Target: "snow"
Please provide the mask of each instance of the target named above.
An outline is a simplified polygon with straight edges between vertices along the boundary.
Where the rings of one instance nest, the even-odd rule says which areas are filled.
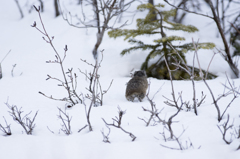
[[[123,38],[111,39],[105,34],[100,50],[104,49],[104,57],[100,70],[102,89],[107,89],[112,79],[114,80],[110,90],[105,94],[103,106],[92,108],[90,119],[94,130],[90,133],[87,128],[78,133],[78,130],[87,124],[84,105],[80,104],[66,110],[67,114],[72,117],[71,125],[73,133],[68,136],[61,132],[61,122],[57,116],[59,112],[57,108],[65,109],[65,102],[51,100],[38,93],[40,91],[57,98],[66,97],[66,91],[58,86],[56,81],[46,80],[47,74],[62,79],[62,74],[58,64],[46,64],[47,60],[54,60],[54,53],[50,45],[43,41],[42,36],[38,31],[30,26],[35,20],[41,29],[37,12],[33,11],[28,15],[25,8],[25,18],[20,20],[20,15],[14,1],[0,0],[0,17],[1,21],[0,30],[0,61],[10,49],[10,53],[2,63],[3,77],[0,81],[0,124],[5,125],[4,116],[9,124],[11,124],[12,136],[6,136],[0,131],[0,159],[44,159],[77,159],[82,158],[97,159],[101,158],[105,159],[136,158],[142,159],[151,158],[173,159],[177,158],[192,159],[214,159],[239,158],[240,152],[235,150],[240,144],[239,139],[233,138],[233,142],[228,146],[222,139],[222,135],[217,126],[226,122],[228,113],[230,117],[230,123],[234,122],[234,127],[238,128],[240,124],[239,111],[239,97],[234,101],[224,116],[223,120],[219,123],[217,119],[217,113],[208,89],[202,81],[196,81],[196,88],[197,98],[200,99],[202,90],[207,96],[205,101],[198,109],[197,117],[192,110],[188,112],[184,109],[172,121],[178,121],[172,124],[173,130],[177,137],[185,127],[186,131],[179,139],[184,143],[190,139],[194,147],[181,151],[164,148],[160,144],[172,147],[178,148],[176,141],[164,141],[162,134],[164,125],[160,124],[153,126],[146,127],[144,122],[138,118],[148,119],[151,114],[143,111],[142,107],[151,108],[150,104],[146,98],[141,102],[128,102],[124,97],[126,85],[130,78],[130,70],[139,69],[148,52],[140,51],[121,57],[120,51],[130,46]],[[54,14],[52,1],[45,0],[46,11],[41,15],[46,28],[50,36],[54,36],[54,46],[63,56],[65,45],[68,45],[67,59],[64,63],[65,69],[73,67],[78,76],[78,92],[87,93],[86,88],[88,84],[83,75],[79,73],[78,68],[83,71],[92,69],[88,65],[82,62],[80,58],[92,63],[94,62],[91,52],[96,41],[96,29],[91,28],[85,29],[79,29],[71,27],[60,17],[54,18]],[[160,114],[161,118],[166,120],[178,110],[166,105],[164,96],[171,99],[171,81],[148,78],[151,83],[150,98],[162,87],[153,100],[159,110],[164,109]],[[193,24],[201,30],[195,34],[170,33],[185,36],[189,43],[193,37],[201,42],[214,42],[219,48],[223,47],[221,39],[216,37],[216,26],[208,25],[209,21],[199,16],[189,15],[189,24]],[[216,79],[207,81],[216,97],[224,91],[223,85],[226,81],[225,73],[232,77],[230,68],[220,55],[216,55],[211,65],[210,71],[219,75]],[[36,126],[33,131],[33,135],[26,135],[22,127],[15,122],[9,114],[6,102],[19,108],[22,107],[23,115],[31,112],[30,117],[32,118],[36,111],[39,111],[35,122]],[[104,118],[108,123],[112,123],[112,118],[118,115],[118,107],[127,111],[122,120],[122,127],[136,136],[136,140],[132,142],[129,135],[114,127],[110,127],[111,131],[109,137],[110,143],[104,143],[101,131],[107,134],[108,130],[101,118]],[[173,81],[176,96],[181,91],[184,100],[192,102],[192,81]],[[205,70],[213,54],[212,50],[201,50],[199,53],[201,65]],[[222,113],[232,98],[227,97],[218,102]],[[187,54],[187,62],[192,63],[193,51]],[[240,79],[231,79],[237,88],[240,84]],[[73,1],[64,3],[74,10]],[[17,64],[14,70],[12,78],[11,72],[13,64]],[[142,16],[146,13],[137,13],[136,18]],[[135,28],[135,22],[127,28]],[[25,0],[21,0],[21,5],[25,4]],[[130,8],[135,9],[137,3]],[[123,17],[124,21],[129,17]],[[229,133],[226,139],[230,139]],[[37,4],[37,1],[32,3]]]

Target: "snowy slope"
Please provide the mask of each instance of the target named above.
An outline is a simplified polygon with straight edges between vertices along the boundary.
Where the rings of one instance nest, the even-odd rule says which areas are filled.
[[[234,119],[234,125],[237,129],[240,124],[239,97],[235,100],[227,111],[222,121],[218,123],[216,110],[212,102],[212,98],[205,84],[201,81],[196,81],[196,88],[197,98],[200,99],[202,90],[207,96],[205,102],[198,108],[199,116],[194,115],[193,110],[187,112],[185,108],[173,119],[172,127],[177,136],[181,134],[183,127],[187,130],[179,139],[184,143],[190,139],[194,147],[187,150],[181,151],[164,148],[160,144],[172,147],[178,147],[176,141],[169,141],[165,142],[162,135],[164,125],[160,124],[153,126],[146,127],[144,122],[138,118],[148,119],[150,114],[143,111],[142,107],[151,108],[150,104],[146,98],[141,102],[128,102],[125,98],[125,87],[130,78],[130,70],[139,68],[146,56],[146,52],[135,52],[123,57],[120,56],[120,50],[131,46],[120,38],[115,40],[109,38],[106,33],[100,49],[104,49],[104,60],[100,69],[101,81],[103,89],[108,88],[110,81],[114,80],[109,92],[104,97],[104,104],[100,107],[93,107],[90,118],[94,130],[90,133],[87,128],[78,133],[78,130],[87,124],[84,106],[80,103],[65,111],[72,117],[71,125],[73,134],[66,136],[61,130],[61,122],[57,116],[59,112],[57,108],[65,109],[65,102],[51,100],[39,94],[40,91],[58,98],[66,96],[65,90],[57,86],[58,82],[51,80],[46,81],[47,74],[55,77],[62,78],[60,67],[56,64],[46,64],[47,60],[54,60],[54,53],[51,47],[42,39],[42,35],[35,29],[30,26],[35,20],[40,29],[40,24],[38,16],[34,11],[30,14],[25,13],[25,18],[20,20],[16,4],[12,1],[0,0],[0,44],[0,62],[10,49],[12,51],[2,63],[3,77],[0,81],[0,124],[5,125],[4,116],[9,124],[11,124],[12,136],[6,136],[0,131],[0,159],[7,159],[67,159],[83,158],[92,159],[106,159],[135,158],[144,159],[149,158],[153,159],[157,158],[168,159],[180,158],[189,159],[224,159],[228,158],[239,159],[240,152],[235,150],[240,144],[239,139],[234,139],[232,144],[228,145],[222,140],[222,136],[217,126],[227,121],[227,114],[230,114],[230,124]],[[67,59],[64,64],[65,68],[73,67],[78,76],[78,92],[86,93],[87,83],[84,76],[78,72],[78,68],[89,71],[91,68],[79,59],[86,59],[90,64],[94,62],[91,52],[96,39],[96,29],[79,29],[71,27],[60,17],[54,18],[52,1],[46,0],[46,10],[42,15],[44,23],[49,34],[55,37],[53,42],[58,51],[63,55],[63,48],[68,45]],[[166,120],[178,110],[163,103],[167,100],[163,96],[171,98],[171,81],[148,78],[151,82],[150,98],[160,89],[154,100],[159,110],[163,109],[159,116]],[[221,40],[217,38],[214,25],[203,25],[202,21],[208,23],[207,19],[191,15],[188,24],[199,24],[200,32],[196,34],[185,34],[187,40],[200,38],[200,42],[213,42],[221,48]],[[31,112],[31,118],[38,111],[35,128],[32,135],[26,135],[22,127],[15,122],[9,114],[5,102],[21,107],[25,114]],[[225,72],[231,76],[230,66],[217,54],[209,70],[221,76],[216,79],[207,81],[216,97],[224,91],[222,83],[226,82]],[[109,137],[110,143],[104,143],[101,131],[109,132],[102,119],[103,117],[108,123],[112,123],[112,118],[118,115],[118,107],[126,111],[122,121],[122,127],[136,136],[136,140],[132,142],[130,136],[112,126]],[[192,102],[192,83],[188,81],[173,81],[176,95],[181,92],[184,100]],[[213,53],[205,50],[199,52],[202,67],[206,68]],[[229,96],[218,102],[222,113],[232,98]],[[236,87],[240,85],[240,79],[232,79]],[[191,64],[192,53],[188,53],[187,60]],[[12,78],[11,72],[13,64],[17,64],[14,70]],[[135,17],[141,17],[145,13],[138,13]],[[229,134],[226,139],[231,139]],[[135,28],[133,23],[130,27]],[[74,7],[67,2],[70,7]],[[137,4],[131,7],[135,8]],[[204,27],[202,32],[200,28]]]

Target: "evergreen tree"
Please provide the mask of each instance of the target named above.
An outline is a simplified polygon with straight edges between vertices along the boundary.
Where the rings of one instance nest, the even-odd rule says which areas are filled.
[[[123,40],[129,39],[128,42],[136,45],[124,50],[120,54],[124,55],[138,49],[145,50],[150,50],[150,51],[145,61],[142,65],[141,69],[146,71],[147,75],[150,77],[155,77],[161,79],[169,79],[169,74],[164,60],[164,56],[167,60],[168,64],[172,70],[177,69],[172,73],[173,79],[186,79],[190,77],[184,70],[178,69],[173,65],[171,64],[172,62],[181,61],[175,50],[178,52],[182,59],[186,62],[184,53],[190,50],[194,50],[193,43],[188,43],[180,45],[173,45],[172,42],[177,41],[184,41],[185,39],[184,37],[176,36],[167,36],[165,31],[170,30],[182,31],[190,33],[193,33],[199,30],[195,26],[189,25],[185,25],[178,23],[172,22],[170,19],[174,17],[176,13],[176,10],[162,11],[163,5],[159,4],[154,6],[151,3],[139,5],[137,9],[140,11],[150,10],[144,19],[137,19],[137,29],[116,29],[108,32],[108,36],[115,38],[122,36],[126,38]],[[136,37],[142,35],[155,35],[158,34],[162,37],[154,40],[154,44],[146,44],[142,41],[134,39]],[[198,49],[211,49],[216,46],[212,43],[198,43]],[[149,64],[149,60],[153,58],[158,58],[157,62]],[[155,20],[152,20],[155,15],[153,13],[157,14],[159,18]],[[209,73],[208,78],[212,78],[217,77]],[[198,69],[194,69],[197,76],[199,75]],[[186,69],[192,69],[190,66]],[[173,50],[172,45],[174,48]]]
[[[240,56],[240,35],[239,31],[240,33],[240,29],[239,27],[237,32],[237,30],[232,31],[230,34],[230,40],[231,44],[235,49],[234,48],[234,52],[232,56],[232,57],[239,56]]]

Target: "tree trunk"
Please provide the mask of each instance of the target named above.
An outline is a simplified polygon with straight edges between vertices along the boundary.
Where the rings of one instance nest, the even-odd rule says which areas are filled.
[[[59,16],[60,14],[58,4],[58,0],[54,0],[54,4],[55,12],[55,17]]]
[[[96,59],[98,58],[98,49],[100,45],[102,42],[105,31],[105,28],[103,28],[100,34],[97,34],[97,41],[92,52],[95,60]]]
[[[155,16],[150,20],[152,21],[157,20],[156,14],[155,11],[150,10],[150,12]],[[154,7],[154,0],[148,0],[148,3],[152,4]]]
[[[99,11],[98,4],[97,0],[93,0],[93,7],[95,15],[95,19],[97,24],[98,33],[97,34],[97,41],[92,52],[95,60],[96,58],[97,60],[98,53],[98,49],[102,41],[105,30],[104,26],[101,31],[100,20]]]
[[[148,0],[148,3],[152,3],[150,4],[154,5],[154,0]]]

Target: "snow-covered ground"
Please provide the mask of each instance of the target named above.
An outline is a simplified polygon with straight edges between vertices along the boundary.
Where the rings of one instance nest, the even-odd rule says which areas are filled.
[[[21,19],[18,10],[14,1],[0,0],[0,62],[10,49],[11,51],[2,64],[3,77],[0,81],[0,124],[5,125],[4,117],[11,126],[12,136],[6,136],[0,131],[0,159],[7,159],[77,159],[81,158],[94,159],[115,159],[119,158],[140,159],[154,158],[171,159],[177,158],[192,159],[224,159],[228,158],[239,159],[240,151],[235,151],[240,144],[240,139],[233,138],[233,142],[228,146],[222,139],[222,135],[217,126],[226,122],[228,113],[230,117],[230,122],[238,131],[240,122],[239,98],[235,99],[225,114],[223,120],[219,123],[217,119],[217,113],[210,94],[205,84],[201,81],[196,81],[196,88],[197,98],[201,99],[201,92],[207,95],[205,101],[198,109],[198,117],[194,114],[193,110],[187,112],[185,108],[173,119],[174,123],[172,125],[175,135],[179,136],[185,128],[186,132],[179,138],[184,145],[191,140],[193,147],[183,151],[174,150],[162,147],[161,145],[178,148],[177,142],[169,140],[165,142],[162,134],[164,125],[158,123],[154,126],[146,127],[144,122],[138,118],[148,119],[150,114],[143,111],[142,107],[152,108],[146,98],[141,102],[128,102],[125,98],[126,83],[130,80],[130,70],[139,68],[148,53],[140,51],[132,53],[123,57],[120,56],[120,51],[130,46],[123,38],[111,39],[105,34],[100,50],[104,49],[104,58],[100,71],[102,88],[106,90],[113,78],[113,83],[109,91],[105,94],[103,106],[92,108],[90,119],[94,130],[90,133],[87,128],[78,133],[78,130],[87,124],[84,105],[78,104],[66,111],[72,118],[71,122],[72,134],[68,136],[61,132],[61,121],[56,117],[59,113],[58,108],[65,109],[65,102],[51,100],[38,93],[40,91],[57,98],[66,97],[66,91],[61,87],[57,86],[57,82],[53,80],[46,80],[48,74],[54,77],[63,78],[58,64],[47,64],[47,60],[54,60],[55,55],[50,45],[43,41],[42,36],[38,31],[30,26],[35,20],[41,29],[37,12],[33,11],[29,14],[25,13],[25,19]],[[80,29],[71,27],[60,17],[54,19],[53,1],[45,0],[45,11],[42,16],[46,28],[50,36],[54,36],[54,45],[63,56],[65,44],[68,45],[67,59],[64,63],[65,69],[72,68],[78,75],[78,92],[87,93],[86,88],[88,84],[83,75],[77,69],[88,70],[92,69],[79,59],[86,59],[90,64],[94,62],[91,52],[96,40],[96,29]],[[202,42],[213,42],[222,49],[222,40],[216,37],[216,29],[214,24],[209,25],[209,19],[189,14],[186,24],[193,24],[201,30],[195,34],[190,34],[174,32],[168,34],[175,34],[183,36],[189,41],[193,38]],[[159,116],[167,121],[178,109],[165,105],[163,96],[171,98],[171,81],[148,78],[151,83],[150,98],[161,88],[154,98],[156,105],[159,110],[163,109]],[[216,55],[209,70],[220,76],[216,79],[207,81],[216,97],[224,91],[223,85],[226,81],[225,71],[229,76],[233,76],[228,65],[220,55]],[[32,111],[31,118],[38,111],[35,122],[36,126],[32,135],[27,135],[19,124],[15,122],[9,114],[6,102],[21,108],[24,115]],[[110,143],[104,143],[101,131],[107,134],[108,130],[101,118],[104,118],[108,123],[112,123],[112,118],[118,115],[118,107],[127,111],[122,120],[122,127],[136,136],[136,140],[132,142],[130,136],[117,128],[112,127],[109,137]],[[192,102],[192,83],[188,81],[174,81],[175,94],[182,92],[183,100]],[[202,67],[206,69],[213,54],[213,50],[200,50],[199,54]],[[222,113],[233,97],[229,96],[219,101],[219,106]],[[193,52],[187,53],[187,60],[191,65]],[[240,79],[231,79],[236,87],[240,86]],[[66,0],[65,5],[73,10],[75,6]],[[228,131],[227,137],[229,141],[234,128]],[[11,71],[14,64],[17,64],[12,77]],[[138,13],[136,17],[143,17],[145,13]],[[135,22],[128,27],[135,28]],[[129,17],[123,17],[124,21]],[[136,8],[136,3],[132,8]],[[24,6],[25,2],[20,4]]]

